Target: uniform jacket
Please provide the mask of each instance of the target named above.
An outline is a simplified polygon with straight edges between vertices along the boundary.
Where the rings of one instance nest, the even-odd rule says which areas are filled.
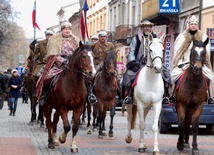
[[[103,62],[106,56],[108,51],[114,51],[116,55],[116,53],[115,48],[113,44],[113,43],[105,41],[104,43],[103,43],[99,41],[97,42],[92,44],[91,47],[92,45],[92,50],[95,56],[94,59],[94,65],[96,66]]]
[[[18,76],[14,77],[12,76],[9,80],[8,87],[10,87],[9,97],[11,97],[18,98],[20,94],[20,90],[22,86],[22,79]],[[11,85],[15,85],[18,86],[15,90]]]

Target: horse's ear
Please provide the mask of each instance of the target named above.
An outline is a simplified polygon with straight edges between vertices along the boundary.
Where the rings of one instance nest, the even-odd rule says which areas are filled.
[[[209,37],[207,37],[207,38],[204,42],[205,47],[209,42]]]
[[[79,46],[80,48],[83,44],[82,41],[79,41]]]
[[[160,38],[161,43],[163,44],[166,36],[165,32]]]

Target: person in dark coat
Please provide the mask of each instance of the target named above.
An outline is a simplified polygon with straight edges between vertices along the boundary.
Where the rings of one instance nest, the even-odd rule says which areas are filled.
[[[10,114],[8,115],[13,116],[11,115],[15,116],[15,114],[17,107],[18,99],[20,95],[20,90],[22,86],[22,80],[18,75],[18,71],[14,69],[12,72],[12,75],[10,79],[9,80],[8,87],[10,87],[9,95],[10,103]]]

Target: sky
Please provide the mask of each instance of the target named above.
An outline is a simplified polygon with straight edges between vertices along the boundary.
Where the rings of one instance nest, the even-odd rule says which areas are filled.
[[[36,38],[42,37],[43,38],[45,37],[44,33],[47,28],[55,25],[59,24],[59,17],[56,15],[59,10],[64,6],[78,2],[80,1],[78,0],[36,0],[36,21],[39,26],[41,30],[36,29]],[[11,0],[12,4],[11,4],[14,9],[15,10],[19,12],[20,12],[19,18],[14,20],[17,24],[18,25],[22,27],[25,32],[26,37],[29,38],[34,38],[34,29],[32,25],[32,13],[34,2],[34,0]],[[74,5],[66,8],[65,11],[65,19],[67,20],[73,13],[78,12],[80,7],[78,3]]]

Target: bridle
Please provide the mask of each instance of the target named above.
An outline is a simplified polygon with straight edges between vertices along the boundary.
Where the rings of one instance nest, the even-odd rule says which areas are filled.
[[[103,63],[104,67],[103,68],[104,72],[107,77],[115,76],[115,71],[112,73],[109,71],[109,69],[106,64],[109,62],[105,59],[104,61],[104,65]],[[115,70],[116,70],[116,65],[114,69]]]
[[[151,65],[146,64],[147,67],[152,69],[154,66],[153,62],[154,62],[155,59],[160,58],[161,60],[161,62],[163,62],[163,58],[160,56],[156,56],[153,58],[152,59],[152,54],[150,53],[154,52],[149,48],[149,50],[148,55],[149,53],[149,57],[151,61]],[[150,46],[152,43],[152,41],[149,45],[149,46],[150,48]],[[159,43],[163,44],[160,42],[159,42]]]

